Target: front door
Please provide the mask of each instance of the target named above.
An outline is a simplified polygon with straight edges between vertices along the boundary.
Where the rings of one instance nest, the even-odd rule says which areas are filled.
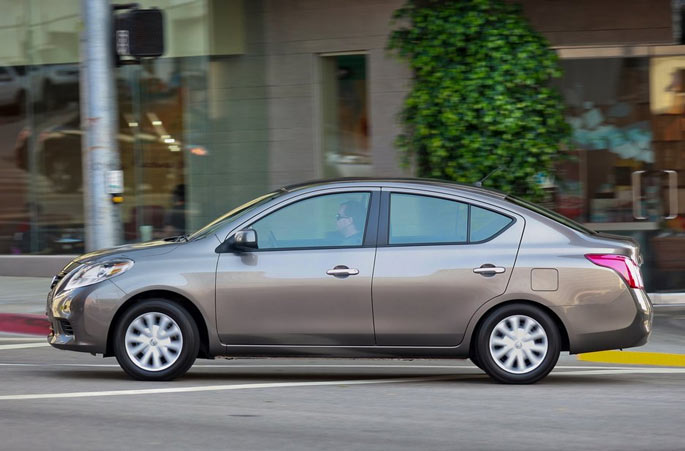
[[[242,228],[253,228],[257,233],[258,249],[252,252],[220,254],[216,279],[216,299],[217,325],[221,340],[228,345],[294,345],[361,346],[374,344],[371,285],[375,252],[375,237],[379,190],[336,191],[297,199],[275,210],[263,213]]]
[[[462,340],[469,320],[481,305],[504,292],[513,269],[524,226],[522,218],[481,205],[471,204],[448,197],[406,192],[384,192],[381,213],[385,216],[389,208],[389,224],[381,223],[373,286],[373,302],[377,345],[391,346],[457,346]]]

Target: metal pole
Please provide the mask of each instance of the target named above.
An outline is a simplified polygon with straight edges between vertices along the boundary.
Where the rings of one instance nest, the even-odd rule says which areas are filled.
[[[82,155],[84,183],[84,214],[86,234],[86,247],[88,251],[115,246],[121,242],[122,233],[119,208],[112,201],[107,189],[107,176],[109,172],[121,169],[116,139],[118,127],[118,119],[113,70],[112,11],[109,0],[82,0],[82,13],[84,29],[81,35],[81,121],[84,132],[82,142]]]

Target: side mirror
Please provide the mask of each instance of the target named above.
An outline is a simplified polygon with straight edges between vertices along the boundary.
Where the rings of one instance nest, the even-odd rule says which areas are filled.
[[[246,229],[237,232],[232,236],[216,248],[215,252],[222,253],[236,251],[249,251],[258,248],[257,233],[254,229]]]
[[[258,249],[257,238],[257,234],[255,230],[251,229],[247,229],[236,232],[233,237],[233,247],[237,249]]]

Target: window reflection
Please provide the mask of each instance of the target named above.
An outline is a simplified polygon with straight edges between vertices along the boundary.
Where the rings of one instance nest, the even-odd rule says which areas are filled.
[[[83,135],[79,101],[79,69],[76,63],[35,66],[0,66],[0,158],[3,162],[0,192],[0,253],[26,254],[80,253],[84,251],[84,236],[82,146]],[[185,153],[198,146],[187,146],[183,139],[184,129],[183,62],[181,58],[155,61],[141,66],[120,68],[117,73],[118,129],[116,140],[124,174],[125,201],[122,207],[124,241],[132,242],[186,233]]]
[[[587,222],[623,222],[632,220],[632,199],[630,174],[654,161],[649,105],[649,65],[645,58],[613,58],[609,59],[574,60],[563,61],[564,77],[561,88],[567,105],[567,119],[573,129],[572,146],[577,151],[580,173],[567,167],[558,200],[558,210],[572,218]]]
[[[182,58],[147,61],[139,66],[123,67],[118,70],[117,78],[120,119],[119,149],[124,177],[126,200],[122,207],[122,219],[124,223],[124,237],[126,241],[142,241],[186,233],[186,215],[185,154],[190,150],[184,140],[185,101],[181,87],[184,76]]]
[[[682,291],[685,271],[685,201],[685,129],[685,56],[676,57],[571,59],[562,61],[564,76],[560,84],[567,106],[567,118],[573,130],[571,154],[574,159],[561,165],[557,174],[556,211],[574,219],[591,223],[591,228],[630,236],[640,241],[646,264],[643,268],[648,291]]]
[[[28,155],[15,154],[15,142],[27,135],[27,93],[24,66],[0,66],[0,252],[17,254],[30,251],[31,245],[31,210],[36,210],[36,205],[32,205],[28,193],[30,183]]]

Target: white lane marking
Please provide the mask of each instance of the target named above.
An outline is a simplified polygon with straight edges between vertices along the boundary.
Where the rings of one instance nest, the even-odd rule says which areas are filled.
[[[463,373],[458,374],[422,377],[396,378],[368,380],[345,380],[310,382],[276,383],[241,384],[201,386],[168,388],[106,391],[12,395],[0,396],[0,401],[7,400],[22,400],[93,397],[178,393],[274,388],[302,387],[306,386],[359,385],[399,383],[422,382],[459,379],[465,377],[488,377],[481,373],[475,374]],[[555,371],[562,368],[557,367],[551,376],[572,375],[605,375],[628,374],[680,374],[685,373],[685,368],[633,368],[589,369],[578,371]],[[33,364],[0,364],[3,365],[28,366]],[[256,365],[240,365],[246,369]],[[460,367],[467,369],[473,369],[470,367]],[[206,367],[217,367],[209,365]],[[76,366],[82,365],[72,364]]]
[[[16,344],[0,345],[0,350],[20,349],[29,348],[42,347],[49,346],[49,343],[45,342],[41,343],[26,343]]]
[[[23,338],[15,337],[0,337],[0,342],[9,341],[13,341],[11,342],[18,341],[26,342],[35,341],[46,341],[46,337],[38,337],[40,338],[32,337],[21,337]]]
[[[420,382],[455,379],[455,375],[443,376],[419,377],[367,380],[345,380],[310,382],[271,383],[218,385],[186,387],[108,391],[86,392],[56,393],[13,395],[0,396],[0,400],[21,400],[67,398],[73,398],[151,394],[170,393],[179,393],[234,390],[302,387],[306,386],[357,385]]]

